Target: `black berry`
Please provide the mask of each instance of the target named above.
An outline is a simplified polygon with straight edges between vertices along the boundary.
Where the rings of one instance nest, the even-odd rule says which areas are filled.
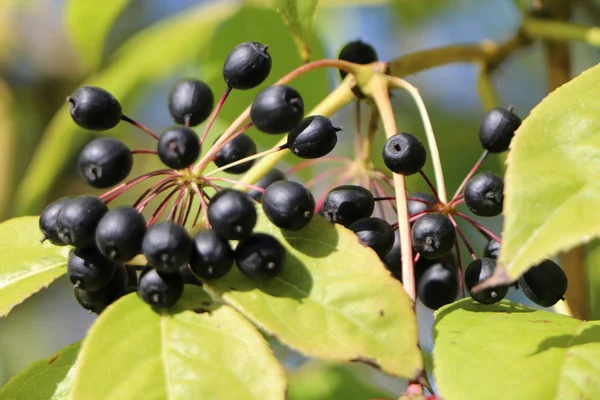
[[[374,209],[374,199],[372,193],[364,187],[356,185],[344,185],[335,188],[328,193],[325,198],[323,207],[324,213],[324,217],[331,222],[340,224],[347,227],[357,220],[371,216]]]
[[[77,248],[72,251],[69,257],[67,265],[67,273],[71,281],[75,286],[88,291],[94,291],[99,289],[106,285],[114,275],[118,265],[112,261],[106,258],[93,246],[88,248]]]
[[[472,298],[476,301],[483,304],[493,304],[503,299],[508,292],[509,286],[503,285],[493,287],[484,289],[477,292],[471,292],[472,288],[484,280],[492,276],[496,267],[496,260],[484,257],[484,258],[474,260],[468,265],[464,275],[465,285],[469,291]]]
[[[433,213],[424,215],[415,221],[411,230],[413,246],[416,251],[426,258],[439,258],[449,253],[454,245],[456,238],[456,233],[453,224],[447,216],[437,213]]]
[[[104,310],[109,305],[127,293],[128,275],[126,266],[120,265],[116,269],[110,281],[103,287],[95,291],[87,291],[81,288],[75,287],[74,291],[75,297],[81,306],[88,311],[98,314]]]
[[[218,151],[213,162],[219,167],[223,167],[229,164],[253,155],[257,153],[257,147],[253,139],[249,136],[245,134],[242,134],[227,142],[222,149]],[[234,174],[240,174],[244,173],[250,169],[254,163],[254,159],[241,164],[225,169],[226,172]]]
[[[96,196],[79,196],[67,200],[58,214],[56,220],[56,229],[59,237],[62,242],[77,247],[92,247],[95,243],[95,230],[100,220],[108,210],[106,204]]]
[[[176,273],[181,266],[189,263],[192,247],[192,240],[185,228],[181,225],[171,221],[165,221],[151,226],[147,231],[143,239],[142,246],[142,252],[150,264],[157,270],[162,273]]]
[[[378,56],[374,48],[370,45],[360,40],[357,40],[346,44],[339,52],[338,59],[362,65],[372,63],[378,60]],[[344,79],[347,74],[345,71],[340,70],[341,79]]]
[[[330,153],[337,144],[337,133],[342,128],[334,127],[330,119],[322,116],[315,115],[306,118],[287,135],[287,146],[297,157],[308,159],[319,158]]]
[[[382,153],[383,160],[386,166],[394,173],[405,175],[411,175],[419,172],[423,167],[426,161],[426,151],[421,141],[411,134],[407,133],[398,133],[388,138],[385,142]]]
[[[101,88],[90,86],[84,86],[76,90],[68,99],[70,106],[70,113],[75,123],[85,129],[101,131],[110,129],[114,127],[120,122],[122,115],[121,105],[111,93]]]
[[[268,46],[263,45],[257,42],[246,42],[240,44],[233,49],[228,56],[224,64],[223,71],[223,76],[225,81],[230,88],[241,90],[245,90],[253,88],[262,83],[268,76],[270,72],[272,63],[271,57],[267,51]]]
[[[161,273],[152,267],[148,267],[141,273],[138,285],[138,293],[142,300],[154,307],[161,308],[167,308],[172,306],[179,300],[183,293],[184,285],[183,279],[179,273]]]
[[[497,260],[498,259],[501,247],[501,244],[497,241],[493,239],[490,239],[486,245],[485,249],[484,250],[484,257],[495,259]]]
[[[382,258],[390,251],[394,243],[394,232],[390,225],[383,219],[375,217],[369,217],[357,220],[349,226],[349,229],[355,232],[362,243],[371,248]]]
[[[407,203],[408,213],[410,217],[416,214],[421,213],[425,211],[433,211],[434,207],[437,202],[434,196],[428,193],[420,192],[413,192],[408,194],[407,198],[412,198],[416,200],[408,200]],[[425,202],[416,201],[417,200],[421,200]]]
[[[157,145],[157,149],[159,157],[164,164],[173,169],[182,169],[187,167],[194,163],[200,154],[201,150],[201,146],[199,142],[199,138],[193,130],[185,127],[173,127],[163,132],[159,138]]]
[[[299,93],[291,87],[283,85],[278,85],[265,88],[255,97],[250,110],[251,119],[256,128],[262,132],[272,134],[284,133],[293,129],[301,122],[304,115],[304,103]]]
[[[394,242],[392,247],[385,255],[382,260],[387,269],[391,272],[394,277],[400,281],[402,281],[401,253],[401,248],[399,234],[397,230],[394,233]]]
[[[269,185],[262,196],[262,207],[269,220],[275,225],[280,228],[291,230],[299,230],[305,227],[311,220],[314,214],[315,205],[315,201],[313,196],[309,190],[299,183],[285,180],[282,180]]]
[[[116,139],[107,137],[93,140],[83,150],[80,154],[78,162],[80,173],[87,183],[96,188],[106,188],[114,185],[120,182],[128,176],[132,169],[133,165],[133,156],[130,149],[122,142]]]
[[[184,284],[187,284],[199,286],[203,286],[202,282],[198,279],[198,278],[192,271],[189,265],[182,265],[179,270],[179,274],[180,274]]]
[[[518,283],[524,294],[533,302],[543,307],[551,307],[559,301],[563,299],[567,289],[568,283],[566,275],[560,266],[551,260],[546,260],[541,263],[531,268],[519,278]]]
[[[206,229],[196,234],[193,239],[193,249],[190,261],[190,266],[194,274],[204,279],[217,279],[227,274],[233,265],[234,258],[234,254],[229,242],[221,238],[211,229]]]
[[[205,82],[194,79],[182,79],[175,85],[170,93],[168,102],[170,114],[176,123],[182,125],[195,126],[203,122],[210,114],[214,105],[214,96],[212,90]]]
[[[479,137],[483,148],[493,153],[498,153],[506,151],[509,147],[510,143],[515,132],[519,127],[521,123],[521,119],[511,110],[498,107],[491,110],[485,115],[479,130]]]
[[[56,222],[58,214],[63,207],[70,198],[65,197],[57,200],[48,205],[43,211],[40,216],[39,223],[39,227],[44,236],[44,238],[48,240],[53,244],[59,246],[65,246],[66,244],[60,237],[57,231]]]
[[[257,281],[263,281],[276,277],[281,271],[285,258],[285,249],[277,239],[270,235],[262,233],[256,233],[239,243],[235,250],[235,261],[240,271],[246,276]]]
[[[249,236],[254,228],[257,220],[256,210],[251,198],[244,193],[231,189],[225,189],[218,192],[212,199],[209,205],[207,214],[209,222],[216,233],[222,238],[226,240],[240,240]]]
[[[427,268],[420,277],[417,288],[417,295],[420,301],[428,308],[435,310],[445,305],[452,303],[457,297],[459,290],[459,282],[457,270],[442,262],[437,262]]]
[[[275,182],[285,179],[285,174],[280,170],[276,168],[273,168],[265,175],[254,184],[254,186],[265,189],[270,185]],[[246,193],[251,197],[257,201],[261,201],[262,197],[262,192],[255,189],[251,189]]]
[[[502,178],[490,172],[481,172],[470,179],[465,186],[464,197],[466,205],[474,214],[479,216],[490,217],[498,215],[502,212],[503,206],[503,195],[504,183]]]
[[[137,212],[134,207],[120,206],[110,211],[103,216],[96,229],[95,236],[96,245],[102,254],[106,257],[114,261],[125,262],[132,259],[141,252],[141,246],[146,230],[146,222],[143,216]]]

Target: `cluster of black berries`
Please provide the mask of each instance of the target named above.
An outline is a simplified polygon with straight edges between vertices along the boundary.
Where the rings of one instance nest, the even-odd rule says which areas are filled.
[[[185,78],[176,84],[169,95],[168,107],[176,125],[157,135],[150,129],[123,114],[120,103],[106,90],[88,86],[79,88],[68,99],[72,118],[81,127],[91,130],[108,130],[125,120],[157,139],[157,150],[132,150],[119,140],[105,137],[91,141],[80,154],[79,167],[82,177],[95,189],[116,186],[100,196],[83,196],[59,199],[45,208],[38,222],[45,239],[58,246],[70,245],[74,247],[69,257],[67,273],[75,288],[75,297],[84,308],[97,313],[124,294],[136,290],[144,301],[155,307],[170,307],[181,297],[185,283],[202,285],[201,281],[218,279],[227,274],[235,263],[244,276],[257,281],[270,279],[280,274],[285,258],[285,249],[274,236],[253,232],[257,219],[255,204],[260,202],[265,214],[274,225],[287,230],[301,230],[311,221],[315,210],[315,201],[310,191],[299,183],[287,180],[281,171],[273,169],[255,185],[245,185],[250,190],[247,194],[221,184],[243,184],[234,180],[212,176],[217,171],[239,174],[246,172],[260,154],[253,139],[244,132],[252,126],[267,134],[288,133],[287,143],[263,154],[289,150],[298,157],[313,159],[327,154],[336,146],[338,129],[325,117],[316,115],[304,118],[304,105],[300,94],[288,85],[271,86],[259,92],[251,106],[251,121],[238,131],[218,138],[202,160],[195,164],[202,152],[202,145],[220,109],[233,89],[246,90],[261,84],[269,74],[272,61],[266,46],[249,41],[234,48],[224,64],[223,74],[227,87],[215,109],[213,92],[203,81]],[[131,172],[135,154],[156,154],[168,168],[150,172],[129,181],[121,183]],[[122,206],[109,210],[108,204],[128,189],[154,178],[160,179],[148,187],[132,206]],[[199,225],[202,214],[206,227],[192,237],[186,228],[194,206],[197,214],[190,226]],[[141,253],[148,263],[138,275],[130,262]],[[166,194],[148,220],[141,213],[162,194]],[[209,119],[201,138],[191,128]],[[218,170],[204,173],[209,162],[215,162]],[[168,215],[162,218],[170,204]],[[238,242],[234,250],[231,241]]]

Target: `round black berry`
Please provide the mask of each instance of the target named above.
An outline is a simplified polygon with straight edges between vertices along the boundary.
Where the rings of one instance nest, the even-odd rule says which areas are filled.
[[[498,153],[506,151],[509,147],[510,143],[515,132],[519,127],[521,123],[521,119],[511,110],[498,107],[491,110],[485,115],[479,130],[479,137],[483,148],[493,153]]]
[[[483,304],[493,304],[503,299],[508,292],[509,286],[503,285],[493,287],[484,289],[477,292],[471,292],[472,288],[484,280],[492,276],[496,267],[496,260],[484,257],[484,258],[474,260],[468,265],[464,275],[465,285],[469,291],[472,298],[476,301]]]
[[[297,157],[308,159],[319,158],[330,153],[337,144],[337,133],[342,128],[334,127],[330,119],[322,116],[315,115],[306,118],[288,134],[287,141],[287,146]]]
[[[95,230],[100,220],[108,210],[106,204],[96,196],[79,196],[67,200],[58,214],[56,220],[56,229],[59,237],[62,242],[77,247],[92,247],[95,243]]]
[[[398,133],[388,138],[385,142],[382,153],[383,160],[386,166],[394,173],[405,175],[411,175],[419,172],[423,167],[426,161],[426,151],[421,141],[411,134],[407,133]]]
[[[219,150],[215,156],[214,163],[219,167],[223,167],[229,164],[253,155],[257,153],[257,147],[253,139],[249,136],[245,134],[241,134],[228,142],[227,142],[221,150]],[[250,169],[254,163],[254,159],[226,169],[225,172],[236,174],[240,174],[244,173]]]
[[[490,239],[487,244],[484,250],[484,257],[495,259],[497,260],[498,259],[501,247],[501,244],[497,241],[493,239]]]
[[[214,105],[214,96],[212,90],[205,82],[194,79],[182,79],[175,85],[170,93],[168,102],[170,114],[175,122],[182,125],[195,126],[203,122],[210,114]]]
[[[229,242],[219,237],[213,229],[206,229],[196,234],[193,239],[193,249],[190,261],[190,266],[194,274],[204,279],[217,279],[227,274],[233,265],[234,258],[234,254]]]
[[[198,278],[192,271],[189,265],[182,265],[179,270],[179,273],[181,276],[184,284],[194,285],[199,286],[203,286],[202,282],[198,279]]]
[[[256,128],[262,132],[272,134],[284,133],[293,129],[301,122],[304,115],[304,103],[299,93],[291,87],[283,85],[278,85],[265,88],[256,96],[251,106],[250,112],[252,121]]]
[[[220,191],[212,198],[208,208],[207,214],[209,222],[213,230],[222,238],[226,240],[240,240],[249,236],[254,228],[257,220],[256,210],[251,198],[244,193],[231,189],[225,189]]]
[[[75,297],[81,306],[88,311],[98,314],[104,310],[109,305],[127,293],[127,287],[128,277],[127,268],[120,264],[116,269],[110,281],[103,287],[95,291],[87,291],[81,288],[75,287],[74,291]]]
[[[159,157],[164,164],[173,169],[182,169],[187,167],[194,163],[200,154],[201,150],[199,139],[195,132],[191,129],[184,127],[173,127],[163,132],[159,138],[157,145],[157,149]]]
[[[504,183],[502,178],[490,172],[481,172],[470,179],[465,186],[464,197],[466,205],[474,214],[479,216],[490,217],[498,215],[502,212],[503,206],[503,195]]]
[[[162,273],[176,273],[182,265],[188,265],[193,245],[191,237],[183,226],[171,221],[165,221],[151,226],[147,231],[142,242],[142,252],[150,264],[157,270]]]
[[[452,303],[457,297],[459,290],[459,282],[457,270],[441,262],[437,262],[427,268],[420,277],[417,289],[417,295],[420,301],[428,308],[435,310],[445,305]]]
[[[230,88],[241,90],[245,90],[253,88],[262,83],[268,76],[270,72],[272,63],[271,57],[267,51],[268,47],[257,42],[246,42],[238,45],[232,50],[226,59],[223,69],[223,76],[225,81]]]
[[[518,281],[518,286],[522,289],[524,294],[533,302],[543,307],[550,307],[557,303],[559,300],[563,300],[567,289],[568,283],[566,275],[560,266],[551,260],[546,260],[541,263],[531,268],[520,277]]]
[[[414,249],[423,257],[428,258],[439,258],[449,253],[454,245],[456,238],[456,234],[454,226],[447,216],[437,213],[425,214],[414,222],[411,232]]]
[[[96,229],[95,236],[96,245],[102,254],[106,257],[114,261],[125,262],[132,259],[141,252],[142,241],[146,232],[146,222],[143,216],[133,207],[121,206],[110,211],[103,216]]]
[[[385,255],[382,259],[387,269],[391,272],[394,277],[400,281],[402,281],[401,253],[401,247],[399,235],[397,229],[394,233],[394,242],[392,247]]]
[[[265,175],[254,184],[254,186],[265,189],[270,185],[275,182],[285,179],[285,174],[280,170],[276,168],[273,168]],[[262,197],[262,192],[255,189],[250,189],[247,193],[248,195],[257,201],[261,201]]]
[[[369,217],[357,220],[349,226],[349,229],[355,232],[362,243],[371,248],[382,258],[391,250],[394,243],[394,232],[390,225],[383,219],[375,217]]]
[[[420,192],[413,192],[408,194],[409,201],[408,199],[407,204],[409,217],[410,216],[427,211],[433,211],[434,207],[437,202],[434,196],[428,193]],[[415,199],[415,200],[410,200],[410,198]],[[422,200],[422,202],[417,200]]]
[[[364,187],[356,185],[343,185],[335,188],[328,193],[325,198],[323,207],[324,213],[324,217],[331,222],[340,224],[347,227],[359,219],[371,216],[374,209],[374,199],[372,193]]]
[[[138,293],[143,301],[154,307],[161,308],[167,308],[173,306],[181,297],[183,293],[184,285],[183,279],[179,273],[162,273],[149,266],[141,273],[138,285]]]
[[[263,194],[262,201],[262,207],[269,220],[275,225],[280,228],[291,230],[299,230],[305,227],[311,220],[314,214],[315,204],[314,198],[310,191],[301,184],[293,181],[281,180],[268,186]]]
[[[43,211],[40,216],[39,223],[39,227],[44,236],[44,238],[48,240],[53,244],[59,246],[65,246],[66,244],[59,236],[56,226],[56,222],[58,214],[63,207],[70,198],[65,197],[57,200],[48,205]]]
[[[101,88],[90,86],[84,86],[76,90],[68,99],[70,106],[70,113],[75,123],[85,129],[101,131],[110,129],[114,127],[120,122],[122,115],[121,105],[111,93]]]
[[[285,249],[277,239],[270,235],[262,233],[255,233],[238,244],[235,250],[235,261],[240,271],[246,276],[257,281],[263,281],[276,277],[281,271],[285,258]]]
[[[98,290],[107,284],[113,276],[116,270],[118,265],[112,261],[106,258],[93,246],[88,248],[77,248],[72,251],[69,257],[67,265],[67,273],[74,286],[89,291],[93,291]]]
[[[87,183],[96,188],[106,188],[114,185],[120,182],[128,176],[132,169],[133,165],[133,156],[130,149],[122,142],[116,139],[107,137],[93,140],[83,150],[80,154],[78,162],[80,173]]]
[[[362,65],[372,63],[378,60],[378,56],[374,48],[370,45],[359,40],[347,43],[339,52],[338,59]],[[341,79],[344,79],[347,74],[345,71],[340,70]]]

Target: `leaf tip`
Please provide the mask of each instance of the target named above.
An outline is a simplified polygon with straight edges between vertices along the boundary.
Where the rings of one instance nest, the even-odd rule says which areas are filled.
[[[476,293],[487,288],[493,287],[497,286],[510,284],[513,280],[510,276],[506,268],[502,265],[498,265],[494,272],[492,276],[473,287],[472,292]]]

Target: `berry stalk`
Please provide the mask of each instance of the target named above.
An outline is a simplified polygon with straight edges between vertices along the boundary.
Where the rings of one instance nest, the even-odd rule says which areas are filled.
[[[489,150],[484,150],[484,151],[478,160],[463,180],[453,196],[451,202],[455,202],[459,197],[470,178],[472,177],[482,164],[485,160],[489,154]]]
[[[264,156],[278,152],[287,149],[287,144],[283,144],[274,147],[270,149],[239,160],[228,164],[214,170],[204,175],[205,178],[209,177],[219,172],[224,171],[230,168]]]
[[[152,137],[157,140],[159,139],[158,135],[156,133],[146,126],[136,121],[125,115],[122,115],[121,118],[124,121],[136,127],[146,133]]]
[[[204,143],[205,140],[213,124],[217,117],[225,102],[232,90],[232,87],[227,87],[221,97],[219,101],[213,111],[206,126],[200,139],[200,143]]]

